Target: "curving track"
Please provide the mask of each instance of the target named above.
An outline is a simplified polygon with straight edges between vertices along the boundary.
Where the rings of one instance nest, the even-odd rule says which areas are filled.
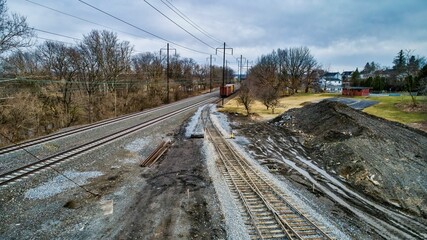
[[[126,136],[135,132],[151,126],[176,115],[187,111],[194,110],[203,105],[214,102],[218,99],[214,97],[199,102],[193,105],[184,107],[161,116],[155,119],[147,121],[106,136],[72,148],[55,154],[23,166],[19,168],[9,171],[0,175],[0,187],[5,187],[12,183],[20,181],[50,167],[82,154],[88,152],[113,141]]]
[[[248,229],[252,239],[309,239],[313,240],[328,239],[333,239],[317,225],[286,200],[286,194],[276,187],[264,176],[250,165],[221,135],[212,122],[208,120],[206,123],[206,132],[215,147],[221,161],[219,165],[221,171],[225,178],[226,182],[235,198],[238,199],[243,218]]]

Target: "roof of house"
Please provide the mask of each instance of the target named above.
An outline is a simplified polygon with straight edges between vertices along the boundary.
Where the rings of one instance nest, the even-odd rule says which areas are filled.
[[[326,73],[322,76],[327,77],[332,77],[340,73],[338,72],[331,72],[329,73],[330,72]]]
[[[356,90],[370,89],[370,87],[345,87],[342,89]]]

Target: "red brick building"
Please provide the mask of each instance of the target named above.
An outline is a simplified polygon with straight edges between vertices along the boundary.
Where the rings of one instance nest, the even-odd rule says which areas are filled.
[[[369,87],[346,87],[342,89],[342,95],[349,96],[369,96]]]

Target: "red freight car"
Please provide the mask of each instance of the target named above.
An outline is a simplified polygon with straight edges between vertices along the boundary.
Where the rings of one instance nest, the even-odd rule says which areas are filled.
[[[220,96],[223,97],[227,97],[234,93],[235,89],[235,88],[234,84],[226,84],[225,86],[221,87],[220,88]]]

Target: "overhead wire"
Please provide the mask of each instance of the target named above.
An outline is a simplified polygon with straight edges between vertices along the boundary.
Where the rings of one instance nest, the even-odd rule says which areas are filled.
[[[196,52],[201,54],[210,55],[211,53],[201,51],[191,48],[185,46],[174,42],[145,30],[138,27],[130,23],[112,15],[94,6],[89,4],[85,1],[79,0],[79,1],[88,6],[118,20],[139,30],[150,35],[160,39],[171,43],[175,45],[190,51]],[[93,24],[99,26],[130,35],[142,38],[142,36],[137,35],[130,33],[118,30],[105,25],[101,24],[70,14],[36,2],[29,0],[24,0],[28,2],[50,10],[73,18]],[[197,29],[205,35],[214,40],[220,42],[209,34],[183,13],[176,7],[170,1],[166,0],[170,5],[170,6],[162,0],[161,0],[167,7],[173,11],[191,25]],[[40,29],[34,28],[34,30],[54,35],[71,39],[81,41],[81,39]],[[36,38],[52,41],[62,42],[67,44],[71,44],[71,43],[40,37]],[[214,50],[215,48],[206,43],[200,39],[195,37]],[[170,20],[174,22],[178,27],[179,25],[177,23],[163,14],[162,14]],[[195,36],[184,29],[183,29],[191,35]],[[222,52],[222,51],[218,49],[218,52]],[[225,54],[230,55],[229,52]],[[148,3],[148,1],[147,4],[152,5]]]
[[[224,41],[221,41],[214,37],[201,27],[198,25],[187,16],[174,5],[173,4],[173,3],[167,0],[166,1],[162,0],[161,1],[161,2],[183,19],[185,21],[188,23],[200,32],[211,39],[218,43],[222,43]]]
[[[148,4],[148,5],[154,9],[163,16],[173,23],[181,29],[205,45],[215,50],[215,48],[204,41],[190,32],[175,21],[169,17],[157,8],[151,4],[146,0],[143,1]]]
[[[57,42],[70,45],[75,45],[75,43],[71,43],[63,41],[51,39],[50,38],[46,38],[38,36],[35,36],[36,38],[41,39],[46,41],[50,41]]]
[[[78,41],[82,41],[81,39],[65,35],[51,32],[49,31],[43,30],[36,28],[31,28],[36,31],[45,33],[58,36],[71,39]]]
[[[53,170],[57,173],[62,176],[66,179],[71,182],[78,187],[82,189],[86,192],[92,195],[97,197],[101,197],[101,195],[88,189],[84,186],[78,183],[73,179],[69,177],[52,166],[49,166],[49,168]],[[4,133],[0,132],[1,137],[2,136],[15,146],[19,146],[22,145],[16,142],[11,138],[5,135]],[[30,155],[34,158],[39,161],[43,161],[40,158],[31,152],[26,148],[25,147],[21,149]]]
[[[59,10],[42,4],[34,2],[30,0],[24,0],[28,2],[39,6],[50,10],[67,16],[80,20],[86,22],[109,29],[115,31],[130,35],[137,37],[143,37],[138,35],[137,35],[119,30],[115,29],[105,25],[79,17],[65,12]]]
[[[77,0],[80,2],[98,11],[115,19],[119,21],[135,28],[145,33],[154,37],[173,44],[176,46],[183,48],[190,51],[196,52],[202,54],[209,55],[210,53],[205,52],[188,47],[185,46],[181,44],[179,44],[173,41],[171,41],[165,38],[148,31],[137,26],[131,23],[113,15],[101,9],[86,2],[82,0]]]

